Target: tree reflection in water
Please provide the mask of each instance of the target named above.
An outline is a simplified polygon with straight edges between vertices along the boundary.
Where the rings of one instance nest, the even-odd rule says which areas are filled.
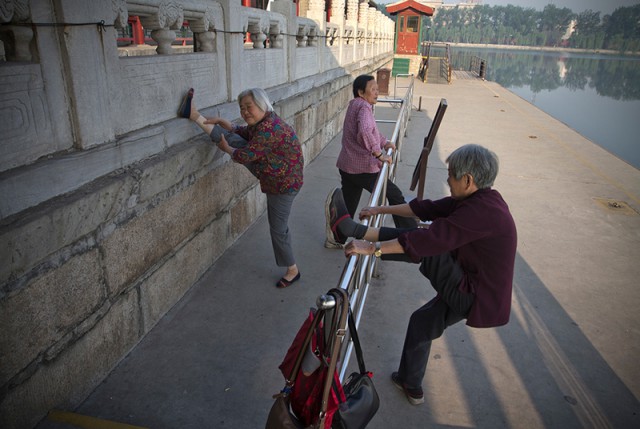
[[[468,69],[473,56],[478,56],[486,60],[488,65],[487,79],[498,83],[507,88],[528,86],[534,94],[546,90],[553,90],[563,87],[573,90],[595,89],[598,95],[619,100],[640,100],[640,58],[605,55],[578,54],[574,53],[518,50],[470,49],[452,47],[452,61],[454,69],[463,70]]]

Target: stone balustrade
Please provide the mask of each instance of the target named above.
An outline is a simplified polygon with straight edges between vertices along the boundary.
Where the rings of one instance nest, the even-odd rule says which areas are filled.
[[[74,152],[108,144],[119,140],[128,133],[161,123],[175,116],[175,102],[186,89],[169,83],[188,80],[197,88],[199,105],[211,106],[233,100],[235,94],[249,86],[272,87],[324,72],[327,68],[346,67],[369,56],[391,51],[393,47],[393,22],[387,18],[379,20],[371,18],[368,3],[361,3],[357,20],[353,21],[354,1],[350,0],[346,18],[335,24],[319,20],[324,17],[324,2],[311,1],[298,18],[293,13],[293,3],[287,0],[275,0],[270,11],[241,7],[239,1],[115,0],[103,2],[97,0],[93,12],[84,14],[74,7],[77,0],[62,3],[60,18],[75,25],[53,27],[36,25],[31,27],[34,11],[42,23],[55,23],[55,16],[48,6],[21,0],[12,0],[0,18],[4,24],[1,32],[6,61],[0,72],[5,89],[0,88],[4,120],[0,124],[4,142],[1,148],[0,172],[31,164],[62,151]],[[137,15],[157,45],[157,55],[152,57],[118,58],[115,41],[116,29],[127,25],[127,17]],[[47,183],[49,192],[26,193],[22,198],[5,200],[0,203],[0,218],[8,216],[86,183],[108,171],[99,168],[84,175],[85,182],[50,182],[43,175],[41,185]],[[173,54],[172,44],[183,21],[188,21],[195,40],[194,53],[189,55]],[[137,157],[145,157],[176,142],[168,141],[164,146],[144,149]],[[63,82],[71,89],[71,98],[62,93]],[[122,166],[136,159],[115,160]],[[243,42],[245,33],[250,33],[250,45]],[[45,89],[44,81],[55,83],[50,90]],[[253,48],[243,53],[238,52],[244,45]],[[9,192],[1,182],[0,193]]]

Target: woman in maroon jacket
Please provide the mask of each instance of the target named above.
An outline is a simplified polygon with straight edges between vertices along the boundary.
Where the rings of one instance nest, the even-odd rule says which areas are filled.
[[[421,264],[420,270],[430,281],[437,293],[436,297],[413,313],[409,322],[398,372],[392,374],[393,383],[404,391],[409,401],[414,405],[424,402],[422,382],[425,373],[432,340],[441,336],[446,327],[465,319],[468,326],[476,327],[494,327],[506,324],[509,320],[517,236],[515,224],[506,203],[498,192],[491,188],[498,172],[498,159],[494,153],[479,145],[465,145],[452,152],[447,159],[449,176],[447,180],[452,196],[437,200],[415,200],[403,205],[362,208],[360,219],[382,213],[418,217],[422,220],[432,222],[429,228],[406,229],[382,228],[368,228],[352,220],[346,213],[339,188],[334,191],[331,206],[332,229],[339,240],[348,237],[362,238],[351,242],[344,248],[347,255],[359,254],[370,255],[403,254],[406,260]]]
[[[193,105],[193,89],[190,89],[181,106],[178,114],[195,122],[206,132],[217,145],[219,149],[229,154],[233,161],[245,165],[260,182],[261,190],[267,197],[267,210],[271,239],[277,266],[287,267],[287,271],[275,286],[279,288],[286,288],[300,279],[300,273],[294,258],[288,221],[293,202],[303,184],[303,173],[304,161],[301,146],[294,129],[275,113],[265,91],[259,87],[242,91],[237,98],[241,115],[247,126],[238,126],[220,117],[204,118]]]

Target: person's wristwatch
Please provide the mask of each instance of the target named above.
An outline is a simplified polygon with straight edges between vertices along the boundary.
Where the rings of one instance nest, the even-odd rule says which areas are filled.
[[[382,256],[381,244],[380,242],[376,242],[375,245],[375,249],[374,253],[375,257],[379,257],[378,258]]]

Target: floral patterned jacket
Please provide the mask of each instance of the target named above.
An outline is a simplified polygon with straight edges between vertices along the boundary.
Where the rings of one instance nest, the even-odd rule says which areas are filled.
[[[268,112],[263,120],[252,126],[239,126],[233,131],[248,141],[248,145],[233,152],[232,159],[236,162],[243,164],[252,164],[251,170],[259,179],[262,192],[270,194],[282,194],[298,192],[303,184],[303,173],[304,161],[301,147],[294,129],[273,112]]]

